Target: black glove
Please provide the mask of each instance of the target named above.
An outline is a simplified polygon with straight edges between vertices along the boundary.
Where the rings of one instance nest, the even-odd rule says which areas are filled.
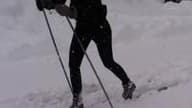
[[[43,9],[52,10],[50,9],[55,9],[55,6],[59,4],[65,4],[66,0],[36,0],[36,4],[39,11],[42,11]]]

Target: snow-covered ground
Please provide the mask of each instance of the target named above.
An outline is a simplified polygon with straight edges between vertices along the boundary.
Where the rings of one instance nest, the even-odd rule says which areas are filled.
[[[99,57],[94,43],[91,43],[87,51],[95,66],[110,96],[115,108],[192,108],[192,96],[191,92],[192,86],[192,26],[192,1],[184,1],[180,4],[169,3],[163,4],[161,0],[103,0],[108,6],[108,18],[113,30],[113,49],[115,60],[122,65],[131,79],[135,82],[138,87],[136,93],[142,93],[141,98],[125,101],[121,97],[122,89],[119,80],[109,71],[104,67]],[[38,12],[35,6],[35,0],[1,0],[0,9],[0,31],[1,33],[0,40],[0,108],[68,108],[71,102],[71,95],[63,73],[60,66],[45,23],[42,13]],[[86,59],[84,59],[82,66],[82,73],[84,90],[83,95],[86,108],[109,108],[108,104],[98,83]],[[64,18],[58,15],[53,11],[51,15],[48,15],[57,42],[63,58],[65,67],[68,73],[68,54],[72,33],[71,29]],[[162,91],[156,91],[160,88],[168,85],[169,89]]]

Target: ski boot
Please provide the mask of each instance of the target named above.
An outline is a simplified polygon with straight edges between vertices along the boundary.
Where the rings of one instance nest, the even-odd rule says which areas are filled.
[[[73,101],[71,106],[69,107],[72,108],[84,108],[84,107],[81,95],[74,95],[73,97]]]
[[[125,100],[130,99],[132,99],[133,92],[135,91],[136,87],[136,85],[131,81],[126,84],[123,84],[123,91],[122,96]]]

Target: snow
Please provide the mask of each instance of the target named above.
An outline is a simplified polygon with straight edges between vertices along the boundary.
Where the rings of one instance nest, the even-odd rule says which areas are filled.
[[[136,83],[137,87],[136,93],[142,93],[141,97],[132,100],[124,101],[121,96],[122,88],[118,79],[108,70],[104,67],[99,57],[94,43],[91,43],[87,51],[110,97],[115,108],[176,108],[192,108],[192,96],[191,92],[192,86],[192,36],[192,7],[192,2],[186,0],[179,4],[172,3],[162,4],[162,0],[104,0],[108,7],[108,18],[112,27],[113,35],[113,47],[114,57],[117,62],[122,65],[131,79]],[[71,102],[71,94],[58,60],[42,14],[36,9],[34,0],[1,0],[0,9],[0,33],[1,31],[0,44],[0,105],[1,108],[68,108]],[[84,103],[87,108],[105,108],[109,107],[105,97],[86,59],[84,59],[82,64],[83,92]],[[72,35],[72,31],[69,26],[66,20],[52,11],[48,16],[60,51],[63,58],[65,67],[69,75],[68,64],[68,53]],[[168,85],[169,89],[158,92],[157,89]]]

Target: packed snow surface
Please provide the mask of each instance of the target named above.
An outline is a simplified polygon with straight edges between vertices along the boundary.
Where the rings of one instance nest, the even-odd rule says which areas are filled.
[[[136,93],[142,94],[141,96],[132,100],[124,101],[121,96],[122,90],[120,81],[108,70],[104,67],[99,57],[95,44],[92,42],[87,51],[108,93],[115,108],[192,108],[192,47],[192,1],[185,0],[179,4],[171,3],[163,4],[161,0],[105,0],[102,2],[108,5],[108,13],[107,18],[111,25],[113,33],[113,51],[115,60],[123,67],[130,78],[136,83],[137,87]],[[35,4],[35,0],[1,0],[0,7],[0,87],[0,108],[69,108],[72,97],[56,54],[42,12],[37,11]],[[83,86],[83,95],[84,103],[86,108],[108,108],[109,106],[103,93],[94,75],[86,58],[84,58],[81,68],[82,72]],[[60,16],[54,11],[47,11],[48,17],[68,75],[69,75],[68,62],[68,54],[72,36],[72,32],[65,18]],[[168,87],[168,89],[164,89],[160,87]],[[74,25],[75,21],[71,20]]]

